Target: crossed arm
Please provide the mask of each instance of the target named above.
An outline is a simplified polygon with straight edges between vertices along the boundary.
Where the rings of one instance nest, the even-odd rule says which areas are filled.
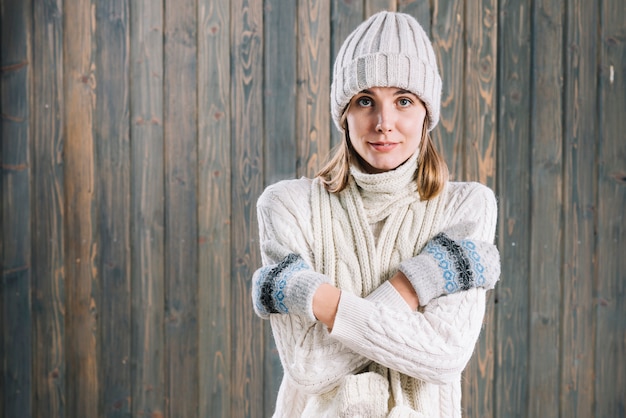
[[[298,218],[289,219],[288,213],[277,213],[282,206],[270,201],[271,205],[261,206],[259,214],[263,255],[265,266],[255,273],[253,280],[253,301],[258,315],[271,321],[278,350],[286,373],[303,391],[320,393],[334,385],[344,375],[357,372],[372,361],[414,377],[438,383],[454,380],[463,369],[470,357],[481,328],[484,311],[485,289],[492,288],[500,274],[496,248],[481,239],[493,239],[493,231],[446,236],[433,241],[417,256],[402,263],[399,272],[366,297],[361,298],[331,286],[327,277],[313,271],[305,259],[308,253],[306,231],[301,235],[282,236],[273,223],[292,223],[291,227],[297,229]],[[462,272],[451,278],[454,269],[441,267],[441,261],[453,262],[460,251],[470,255],[464,259]],[[482,263],[488,259],[495,254],[496,262]],[[268,297],[267,291],[274,292],[276,298]],[[315,364],[316,374],[311,373],[311,364]],[[290,253],[291,262],[282,263]],[[293,243],[288,249],[282,246],[286,243]]]

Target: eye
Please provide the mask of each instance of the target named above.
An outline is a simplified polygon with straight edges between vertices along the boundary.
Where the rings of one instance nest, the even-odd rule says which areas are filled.
[[[373,104],[373,102],[371,98],[365,96],[357,99],[356,103],[361,107],[371,107]]]
[[[399,107],[406,107],[410,106],[413,102],[412,100],[406,97],[402,97],[397,100]]]

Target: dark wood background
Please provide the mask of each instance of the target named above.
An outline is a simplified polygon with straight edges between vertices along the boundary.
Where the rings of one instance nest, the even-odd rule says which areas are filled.
[[[10,418],[35,417],[269,417],[282,371],[266,324],[253,315],[249,292],[250,275],[260,264],[254,202],[265,186],[280,179],[313,174],[338,138],[329,117],[329,88],[333,58],[347,33],[373,12],[386,7],[415,15],[432,37],[444,80],[442,119],[433,136],[446,156],[455,179],[479,180],[495,189],[500,206],[497,241],[502,257],[502,280],[490,297],[483,335],[464,377],[464,408],[466,417],[624,417],[626,413],[626,133],[626,3],[622,0],[435,0],[337,1],[231,0],[0,0],[1,153],[0,416]]]

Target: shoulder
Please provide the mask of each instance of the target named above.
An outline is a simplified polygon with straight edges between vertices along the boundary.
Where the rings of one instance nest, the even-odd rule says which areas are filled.
[[[495,209],[497,203],[494,192],[489,187],[477,182],[448,182],[445,192],[445,205],[448,210],[454,210],[469,204],[475,208],[485,206],[491,207]]]
[[[310,223],[311,215],[311,206],[310,202],[311,188],[311,180],[306,178],[300,178],[300,179],[280,181],[267,187],[257,201],[257,215],[262,228],[278,229],[285,228],[295,228],[306,229]]]
[[[269,186],[262,193],[257,202],[257,208],[261,209],[270,207],[283,206],[302,206],[303,203],[309,201],[311,185],[311,179],[304,178],[280,181]]]
[[[310,201],[311,179],[302,178],[301,179],[280,181],[267,187],[257,201],[257,216],[262,254],[265,264],[269,263],[271,259],[267,256],[266,249],[278,245],[289,249],[289,251],[303,256],[309,264],[311,257],[312,230],[311,225],[311,206]]]

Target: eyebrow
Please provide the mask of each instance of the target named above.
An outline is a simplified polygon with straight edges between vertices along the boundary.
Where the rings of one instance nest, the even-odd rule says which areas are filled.
[[[416,96],[414,93],[408,90],[404,89],[398,89],[398,90],[394,92],[394,96],[396,96],[406,94],[410,94]],[[371,91],[372,90],[366,89],[363,90],[358,93],[361,94],[366,94],[371,95],[375,94]]]

